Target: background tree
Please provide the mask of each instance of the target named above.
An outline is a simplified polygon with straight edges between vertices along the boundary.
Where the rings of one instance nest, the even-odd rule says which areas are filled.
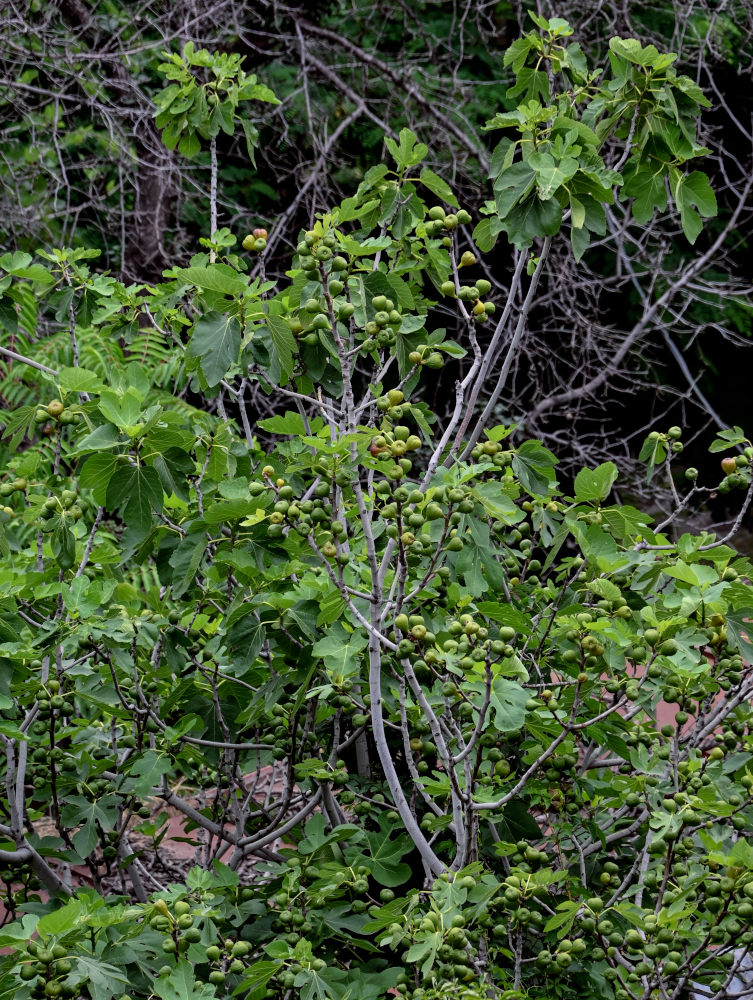
[[[747,3],[718,6],[702,0],[679,4],[589,2],[567,5],[427,3],[375,7],[371,4],[194,4],[88,5],[67,1],[6,6],[2,79],[6,89],[2,216],[12,245],[26,249],[79,242],[104,249],[104,263],[127,280],[156,280],[166,263],[187,258],[210,229],[206,196],[210,149],[189,158],[164,149],[153,120],[163,50],[180,51],[185,41],[246,56],[246,70],[255,72],[282,100],[274,116],[250,102],[243,116],[248,126],[264,123],[253,174],[244,137],[220,135],[219,223],[241,232],[260,225],[270,230],[264,271],[279,275],[292,248],[290,233],[354,189],[370,165],[382,157],[383,141],[408,125],[431,148],[431,167],[450,179],[463,203],[475,212],[487,198],[486,181],[496,137],[477,130],[501,108],[511,108],[545,82],[535,77],[517,90],[501,54],[523,30],[529,10],[568,17],[588,55],[603,61],[611,33],[629,35],[678,53],[677,67],[700,85],[715,107],[705,118],[697,142],[709,148],[705,163],[719,202],[718,221],[702,235],[695,254],[681,235],[677,215],[651,216],[650,205],[665,197],[663,182],[638,193],[643,232],[628,228],[622,201],[607,209],[604,231],[577,268],[567,255],[551,257],[541,275],[541,291],[497,415],[541,435],[568,462],[595,461],[610,452],[628,472],[645,429],[644,413],[668,423],[691,423],[688,464],[704,463],[693,443],[701,430],[744,421],[747,392],[741,360],[750,332],[750,280],[744,237],[750,219],[751,135],[751,14]],[[504,238],[484,266],[496,293],[504,294],[512,258]],[[658,160],[686,156],[685,138],[678,132],[654,138]],[[259,416],[268,412],[269,399],[253,391],[248,402]],[[447,396],[457,372],[449,367],[437,399]],[[630,475],[632,492],[640,494],[640,474]],[[455,316],[439,307],[442,322],[457,323]],[[6,382],[3,392],[10,402],[18,390]],[[725,517],[723,501],[712,514]]]

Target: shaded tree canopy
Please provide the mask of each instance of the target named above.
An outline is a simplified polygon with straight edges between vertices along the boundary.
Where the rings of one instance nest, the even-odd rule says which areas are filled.
[[[480,134],[478,126],[546,84],[532,79],[516,91],[502,54],[528,23],[530,7],[520,3],[316,4],[147,3],[62,3],[6,4],[3,43],[2,216],[7,240],[24,249],[77,243],[102,249],[102,264],[131,281],[155,280],[168,262],[189,257],[209,228],[205,199],[209,176],[207,151],[188,158],[163,146],[153,118],[163,51],[179,51],[186,42],[244,56],[244,67],[281,97],[276,109],[250,101],[244,116],[260,137],[253,164],[242,135],[219,136],[219,223],[239,233],[263,223],[271,230],[264,267],[269,275],[282,268],[297,226],[311,226],[316,212],[356,189],[369,165],[382,156],[384,138],[409,125],[429,145],[433,167],[450,179],[462,202],[475,213],[484,206],[495,133]],[[646,205],[634,214],[642,227],[626,227],[631,205],[618,203],[608,211],[606,230],[578,269],[556,250],[542,278],[544,291],[531,317],[530,332],[498,414],[564,448],[577,460],[593,459],[605,447],[628,460],[649,417],[701,427],[741,422],[746,408],[741,373],[750,330],[750,276],[745,234],[750,221],[752,15],[748,3],[616,3],[598,1],[536,8],[570,20],[586,53],[602,56],[612,34],[662,41],[713,103],[698,140],[709,149],[705,161],[720,212],[692,253],[675,218],[650,219],[650,204],[664,197],[660,189],[634,192]],[[504,238],[486,266],[495,288],[506,288],[513,263]],[[677,153],[686,141],[679,133],[656,138]]]

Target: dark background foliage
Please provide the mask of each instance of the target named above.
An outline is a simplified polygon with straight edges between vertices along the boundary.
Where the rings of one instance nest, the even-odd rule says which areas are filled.
[[[753,93],[753,14],[741,0],[720,8],[711,0],[652,2],[601,0],[550,2],[390,2],[233,3],[226,0],[134,3],[39,0],[5,5],[0,73],[0,211],[4,243],[23,249],[71,244],[100,247],[103,265],[127,281],[155,281],[168,262],[187,261],[207,232],[208,152],[190,159],[164,148],[152,118],[162,50],[179,50],[185,42],[244,55],[246,72],[253,72],[281,98],[278,107],[248,104],[261,138],[253,165],[241,136],[219,138],[219,223],[241,236],[255,224],[271,229],[264,264],[268,276],[285,272],[299,227],[311,226],[315,214],[354,190],[370,165],[384,157],[383,139],[407,124],[430,146],[434,168],[448,179],[474,217],[489,195],[487,173],[497,134],[478,132],[485,121],[521,98],[508,92],[512,78],[501,62],[504,50],[529,24],[529,10],[567,18],[588,55],[603,56],[611,35],[634,36],[678,53],[678,67],[699,83],[714,106],[704,118],[702,140],[710,150],[702,168],[711,176],[721,211],[692,251],[674,220],[647,223],[643,231],[627,233],[623,205],[610,213],[608,234],[577,268],[564,250],[552,256],[542,279],[544,286],[510,389],[495,415],[541,437],[575,463],[613,457],[625,465],[633,460],[648,424],[680,422],[699,435],[710,428],[746,423],[750,414],[747,353],[751,326],[749,231]],[[684,290],[681,308],[673,301],[647,320],[646,315],[657,296],[677,285],[697,249],[706,254],[704,265]],[[509,281],[511,251],[502,238],[487,269],[500,293]],[[434,401],[443,399],[458,372],[448,367],[437,382]],[[723,499],[711,507],[712,519],[728,515]],[[688,465],[704,463],[689,440]],[[257,396],[256,409],[263,414],[270,404]]]

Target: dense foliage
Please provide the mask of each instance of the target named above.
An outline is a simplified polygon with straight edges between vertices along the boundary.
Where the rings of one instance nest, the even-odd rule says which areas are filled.
[[[238,242],[228,227],[215,230],[186,266],[174,265],[157,284],[127,284],[94,269],[95,250],[68,249],[0,256],[3,322],[25,332],[30,348],[0,347],[19,385],[18,405],[4,413],[0,589],[0,734],[5,752],[0,855],[9,919],[1,933],[0,991],[18,997],[260,998],[433,997],[685,998],[693,985],[722,1000],[753,937],[753,852],[741,834],[752,820],[750,566],[729,544],[751,500],[753,447],[740,428],[725,429],[710,445],[723,470],[706,488],[683,462],[682,427],[651,432],[640,454],[652,483],[663,476],[675,504],[664,521],[612,499],[619,469],[608,461],[559,483],[555,454],[494,420],[554,246],[562,242],[577,262],[605,232],[606,208],[623,203],[639,225],[671,203],[691,244],[717,208],[706,174],[695,168],[702,91],[655,48],[615,36],[603,72],[593,72],[564,20],[538,18],[508,52],[520,103],[487,123],[504,134],[492,156],[493,197],[476,220],[425,160],[429,150],[409,128],[385,142],[392,161],[371,168],[352,194],[299,233],[286,277],[267,281],[263,268],[270,234],[261,227]],[[166,65],[172,81],[159,99],[159,127],[188,154],[235,128],[241,99],[274,99],[240,64],[190,47]],[[182,881],[162,885],[147,860],[161,845],[169,810],[195,839],[197,864]],[[740,497],[738,520],[724,537],[675,530],[690,506],[714,489]],[[505,295],[495,295],[481,255],[503,234],[515,250]],[[456,358],[466,364],[445,406],[438,377]],[[249,415],[250,386],[270,399],[269,417]],[[221,85],[187,79],[190,64],[210,71]],[[219,167],[211,157],[209,192],[214,203]],[[459,335],[452,339],[441,319],[452,310]]]

